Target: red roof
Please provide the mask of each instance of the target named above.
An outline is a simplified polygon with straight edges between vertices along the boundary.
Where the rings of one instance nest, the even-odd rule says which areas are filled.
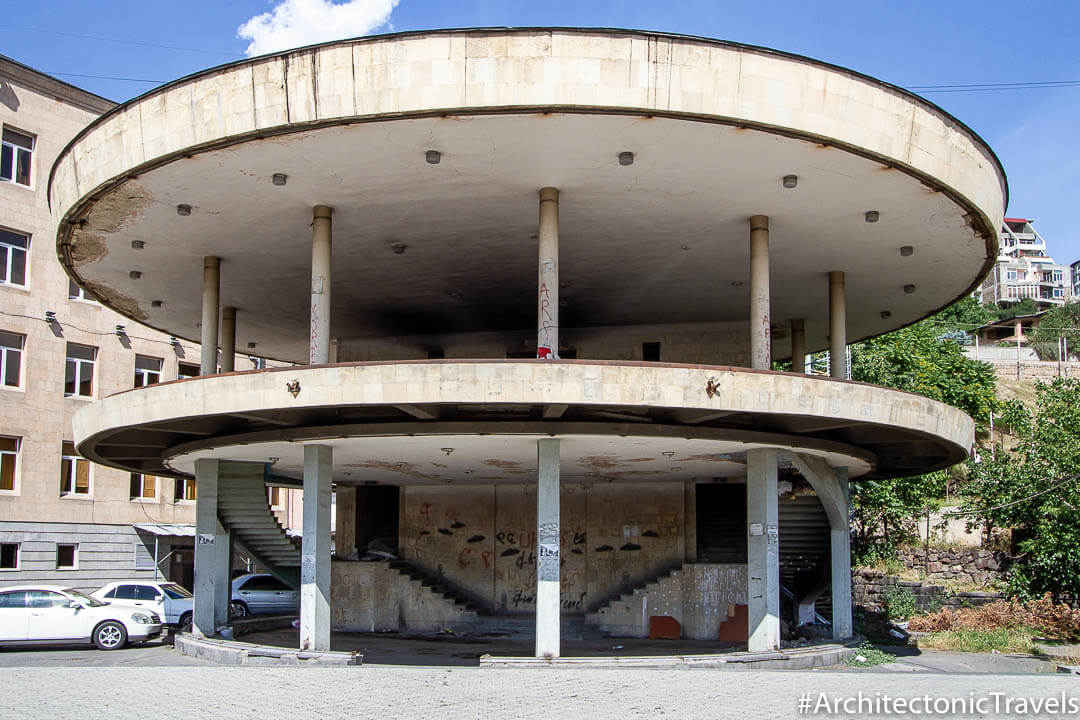
[[[1028,219],[1018,218],[1004,218],[1004,222],[1017,223],[1028,223],[1032,221]]]

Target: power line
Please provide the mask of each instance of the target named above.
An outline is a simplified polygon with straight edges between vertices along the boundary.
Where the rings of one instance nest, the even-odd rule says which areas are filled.
[[[146,47],[211,54],[235,58],[243,57],[238,53],[170,45],[97,36],[63,32],[59,31],[5,24],[0,24],[0,28],[31,32],[83,39]]]
[[[1080,474],[1074,474],[1061,479],[1049,487],[1017,500],[988,507],[968,511],[960,510],[942,514],[943,517],[966,516],[983,514],[993,510],[1008,508],[1028,501],[1057,489],[1080,478]]]
[[[50,72],[46,74],[58,76],[86,78],[146,83],[153,84],[162,84],[168,81],[137,78],[132,78],[83,74],[60,72]]]
[[[1080,80],[1065,80],[1061,81],[1043,81],[969,84],[909,86],[905,89],[923,94],[934,93],[979,92],[1036,89],[1049,89],[1080,86]]]

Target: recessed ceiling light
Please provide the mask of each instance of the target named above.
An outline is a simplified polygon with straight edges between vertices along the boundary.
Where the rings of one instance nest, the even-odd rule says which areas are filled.
[[[432,149],[426,151],[425,156],[426,162],[430,164],[439,164],[441,161],[441,152],[437,150]]]
[[[907,257],[912,256],[914,252],[913,246],[908,245],[904,246],[901,246],[899,250],[901,257]]]
[[[176,206],[177,214],[181,216],[188,216],[191,214],[192,208],[190,205],[184,204],[179,204]]]
[[[629,151],[623,151],[618,154],[618,158],[620,165],[624,166],[628,166],[633,164],[635,159],[634,153]]]
[[[798,176],[793,174],[789,175],[785,175],[782,179],[782,185],[784,188],[791,189],[796,187],[798,183]]]
[[[274,173],[272,176],[272,184],[276,186],[285,186],[287,183],[287,175],[283,173]]]
[[[882,319],[887,319],[891,317],[891,311],[885,310],[884,310],[880,312],[880,315]]]
[[[396,254],[403,254],[408,246],[404,243],[397,242],[399,243],[393,243],[391,246],[392,251]]]
[[[159,308],[163,306],[163,301],[161,300],[152,300],[151,302],[151,306],[157,308]]]
[[[247,344],[247,348],[250,349],[254,349],[258,346],[256,342],[248,342]]]
[[[448,292],[449,296],[457,300],[463,300],[465,295],[459,291],[453,290]]]
[[[907,294],[914,294],[916,290],[916,286],[913,284],[904,285],[904,292]]]
[[[140,250],[145,248],[145,242],[141,240],[131,240],[131,248]]]
[[[141,272],[136,270],[131,270],[133,271],[129,271],[129,278],[134,279],[139,279],[143,276]]]
[[[875,223],[879,221],[880,217],[879,211],[874,210],[870,210],[865,212],[865,221],[868,223]]]

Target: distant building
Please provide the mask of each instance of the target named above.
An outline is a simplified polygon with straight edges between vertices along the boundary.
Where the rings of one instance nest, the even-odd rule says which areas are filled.
[[[1080,297],[1080,260],[1079,260],[1071,264],[1070,268],[1071,274],[1072,298],[1076,298]]]
[[[1076,271],[1079,263],[1072,267],[1058,264],[1048,255],[1045,241],[1032,225],[1033,220],[1020,218],[1005,218],[1002,226],[999,256],[995,265],[984,281],[979,291],[983,302],[1006,303],[1015,303],[1027,298],[1032,299],[1043,308],[1063,304],[1076,294]]]

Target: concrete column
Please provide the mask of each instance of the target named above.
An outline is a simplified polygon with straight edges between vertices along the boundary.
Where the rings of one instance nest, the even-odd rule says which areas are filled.
[[[218,328],[220,287],[220,258],[208,255],[204,259],[201,327],[201,352],[200,375],[217,374]]]
[[[750,292],[750,334],[751,368],[756,369],[771,369],[771,328],[769,272],[769,218],[763,214],[750,217],[750,276],[749,280]]]
[[[791,334],[792,372],[801,373],[805,373],[805,324],[803,319],[793,319],[791,322]]]
[[[748,586],[748,651],[761,652],[778,650],[780,646],[780,591],[778,541],[777,451],[773,449],[756,449],[747,451]]]
[[[218,505],[221,489],[220,460],[201,459],[194,462],[197,487],[193,622],[195,634],[207,637],[215,636],[218,628],[228,623],[228,612],[231,593],[231,547],[230,536],[221,523],[218,516]]]
[[[221,372],[234,372],[236,322],[236,307],[223,307],[221,313]]]
[[[558,359],[559,334],[559,189],[550,187],[540,189],[538,244],[538,317],[537,358]]]
[[[537,525],[537,548],[536,636],[535,651],[536,657],[558,658],[560,654],[560,442],[557,438],[538,440]]]
[[[330,497],[332,482],[332,447],[323,445],[304,445],[303,528],[301,561],[300,650],[330,650]]]
[[[330,362],[331,285],[332,239],[332,209],[325,205],[316,205],[313,210],[313,219],[310,321],[310,353],[309,360],[311,364],[324,364]]]
[[[829,323],[830,345],[830,376],[839,379],[847,379],[846,345],[846,318],[845,275],[843,271],[830,271],[829,276]]]
[[[846,639],[853,636],[851,555],[850,544],[850,516],[848,509],[850,502],[850,494],[847,468],[834,468],[838,489],[844,498],[844,511],[842,520],[838,527],[835,523],[830,529],[831,553],[831,569],[833,632],[834,639]]]
[[[335,493],[336,497],[335,551],[338,558],[342,559],[351,556],[356,549],[357,513],[357,487],[339,486]]]

